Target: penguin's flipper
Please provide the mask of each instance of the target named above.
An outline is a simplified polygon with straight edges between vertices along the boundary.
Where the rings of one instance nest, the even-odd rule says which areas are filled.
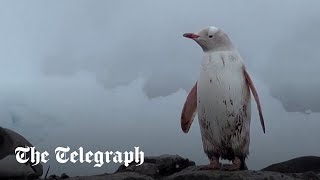
[[[260,121],[264,134],[265,132],[265,127],[264,120],[262,112],[262,109],[260,103],[259,97],[256,90],[252,80],[250,77],[250,76],[246,70],[244,66],[243,68],[243,73],[245,77],[247,85],[248,85],[253,95],[257,105],[257,108],[259,112]]]
[[[189,93],[183,107],[181,115],[181,127],[184,133],[187,133],[189,130],[194,118],[196,114],[197,106],[197,81]]]

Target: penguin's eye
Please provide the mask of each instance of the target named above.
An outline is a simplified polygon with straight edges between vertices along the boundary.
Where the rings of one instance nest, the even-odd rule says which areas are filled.
[[[213,36],[214,35],[209,35],[209,38],[212,38]]]

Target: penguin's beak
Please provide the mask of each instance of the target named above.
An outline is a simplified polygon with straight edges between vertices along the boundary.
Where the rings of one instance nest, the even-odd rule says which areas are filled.
[[[192,33],[187,33],[183,34],[184,37],[192,39],[195,39],[199,37],[199,35]]]

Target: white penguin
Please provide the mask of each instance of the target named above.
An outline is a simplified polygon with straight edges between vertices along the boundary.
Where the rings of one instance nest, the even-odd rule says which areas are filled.
[[[250,133],[251,111],[251,100],[250,89],[254,97],[257,104],[257,106],[263,131],[265,134],[265,127],[259,98],[253,83],[244,65],[241,57],[236,48],[235,48],[225,32],[218,28],[214,27],[208,27],[196,33],[185,33],[183,36],[194,40],[200,45],[204,53],[200,71],[200,77],[188,95],[181,114],[181,128],[186,133],[188,132],[196,113],[198,113],[198,118],[200,126],[204,151],[209,158],[210,164],[204,167],[204,169],[241,170],[247,169],[245,161],[249,153]],[[232,161],[232,164],[221,167],[219,160],[220,158]]]

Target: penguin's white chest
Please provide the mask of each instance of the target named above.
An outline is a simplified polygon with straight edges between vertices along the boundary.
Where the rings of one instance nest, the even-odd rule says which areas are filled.
[[[217,52],[205,55],[201,68],[200,75],[198,82],[197,97],[198,117],[202,135],[205,139],[204,143],[211,144],[216,150],[220,148],[221,149],[232,148],[234,151],[244,144],[248,144],[250,142],[243,142],[249,140],[247,138],[250,128],[250,92],[245,82],[245,78],[243,74],[243,65],[238,54],[232,51],[226,51],[224,52]]]

